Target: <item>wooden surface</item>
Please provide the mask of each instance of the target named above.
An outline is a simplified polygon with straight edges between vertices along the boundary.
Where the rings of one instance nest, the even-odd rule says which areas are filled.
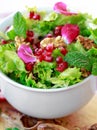
[[[81,130],[88,128],[92,125],[96,123],[97,123],[97,93],[88,104],[78,111],[66,117],[65,117],[58,119],[54,120],[63,126],[71,130],[78,130],[83,129]],[[12,108],[11,105],[10,105],[6,102],[0,102],[0,108],[4,111],[5,111]],[[2,123],[1,122],[0,127],[2,127]]]

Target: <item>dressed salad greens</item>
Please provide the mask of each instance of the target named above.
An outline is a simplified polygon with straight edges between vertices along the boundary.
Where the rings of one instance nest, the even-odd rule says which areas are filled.
[[[68,87],[75,84],[80,82],[90,75],[97,75],[97,27],[96,29],[97,19],[93,17],[87,13],[76,12],[72,12],[68,10],[66,4],[62,2],[57,2],[53,8],[50,12],[46,11],[42,11],[35,7],[31,8],[27,8],[27,13],[16,12],[13,17],[13,23],[11,27],[7,28],[5,32],[0,33],[1,37],[0,42],[0,70],[13,80],[24,85],[35,88],[40,88],[45,89],[55,88]],[[93,27],[95,24],[95,28]]]

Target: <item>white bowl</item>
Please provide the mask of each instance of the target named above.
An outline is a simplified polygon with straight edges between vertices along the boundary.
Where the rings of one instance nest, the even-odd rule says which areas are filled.
[[[1,89],[5,97],[10,104],[18,110],[23,113],[33,117],[49,119],[53,118],[57,118],[61,117],[66,116],[78,110],[88,103],[91,100],[95,93],[96,87],[96,78],[93,76],[92,75],[87,78],[81,82],[71,86],[72,87],[67,88],[49,89],[38,89],[26,87],[25,86],[15,82],[9,78],[4,74],[1,71],[0,73],[0,83]],[[8,17],[0,23],[0,30],[3,31],[7,28],[6,27],[12,24],[12,16],[14,15],[12,15]]]

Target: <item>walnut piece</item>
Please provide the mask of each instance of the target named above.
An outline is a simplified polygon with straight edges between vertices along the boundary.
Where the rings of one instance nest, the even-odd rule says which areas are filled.
[[[21,44],[25,44],[29,45],[31,43],[27,42],[29,43],[26,43],[24,38],[22,37],[16,36],[15,39],[16,45],[15,43],[17,50]]]
[[[43,39],[40,43],[40,46],[43,48],[47,46],[49,44],[53,44],[55,48],[56,47],[62,46],[65,47],[66,45],[62,37],[60,36],[56,36],[58,37],[47,38]]]
[[[97,130],[97,123],[96,123],[92,125],[89,129],[90,130]]]
[[[84,47],[85,48],[88,50],[92,48],[93,47],[97,48],[97,46],[91,38],[90,40],[90,38],[79,35],[76,39],[81,43]]]
[[[68,130],[68,129],[60,125],[58,125],[51,123],[44,123],[40,124],[37,128],[37,130]]]
[[[90,74],[90,72],[83,68],[81,68],[82,76],[85,78],[89,76]]]

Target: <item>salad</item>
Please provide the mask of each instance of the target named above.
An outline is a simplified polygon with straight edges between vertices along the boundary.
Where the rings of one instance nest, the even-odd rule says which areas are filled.
[[[97,75],[97,26],[96,28],[97,22],[97,18],[92,18],[92,16],[87,13],[76,12],[72,12],[68,9],[66,4],[62,2],[56,2],[53,8],[50,12],[46,11],[39,10],[35,7],[31,8],[27,8],[27,13],[16,12],[13,17],[13,22],[12,26],[6,28],[6,32],[0,32],[0,70],[13,80],[28,87],[46,89],[66,87],[70,87],[70,86],[80,82],[86,78],[90,75]]]

